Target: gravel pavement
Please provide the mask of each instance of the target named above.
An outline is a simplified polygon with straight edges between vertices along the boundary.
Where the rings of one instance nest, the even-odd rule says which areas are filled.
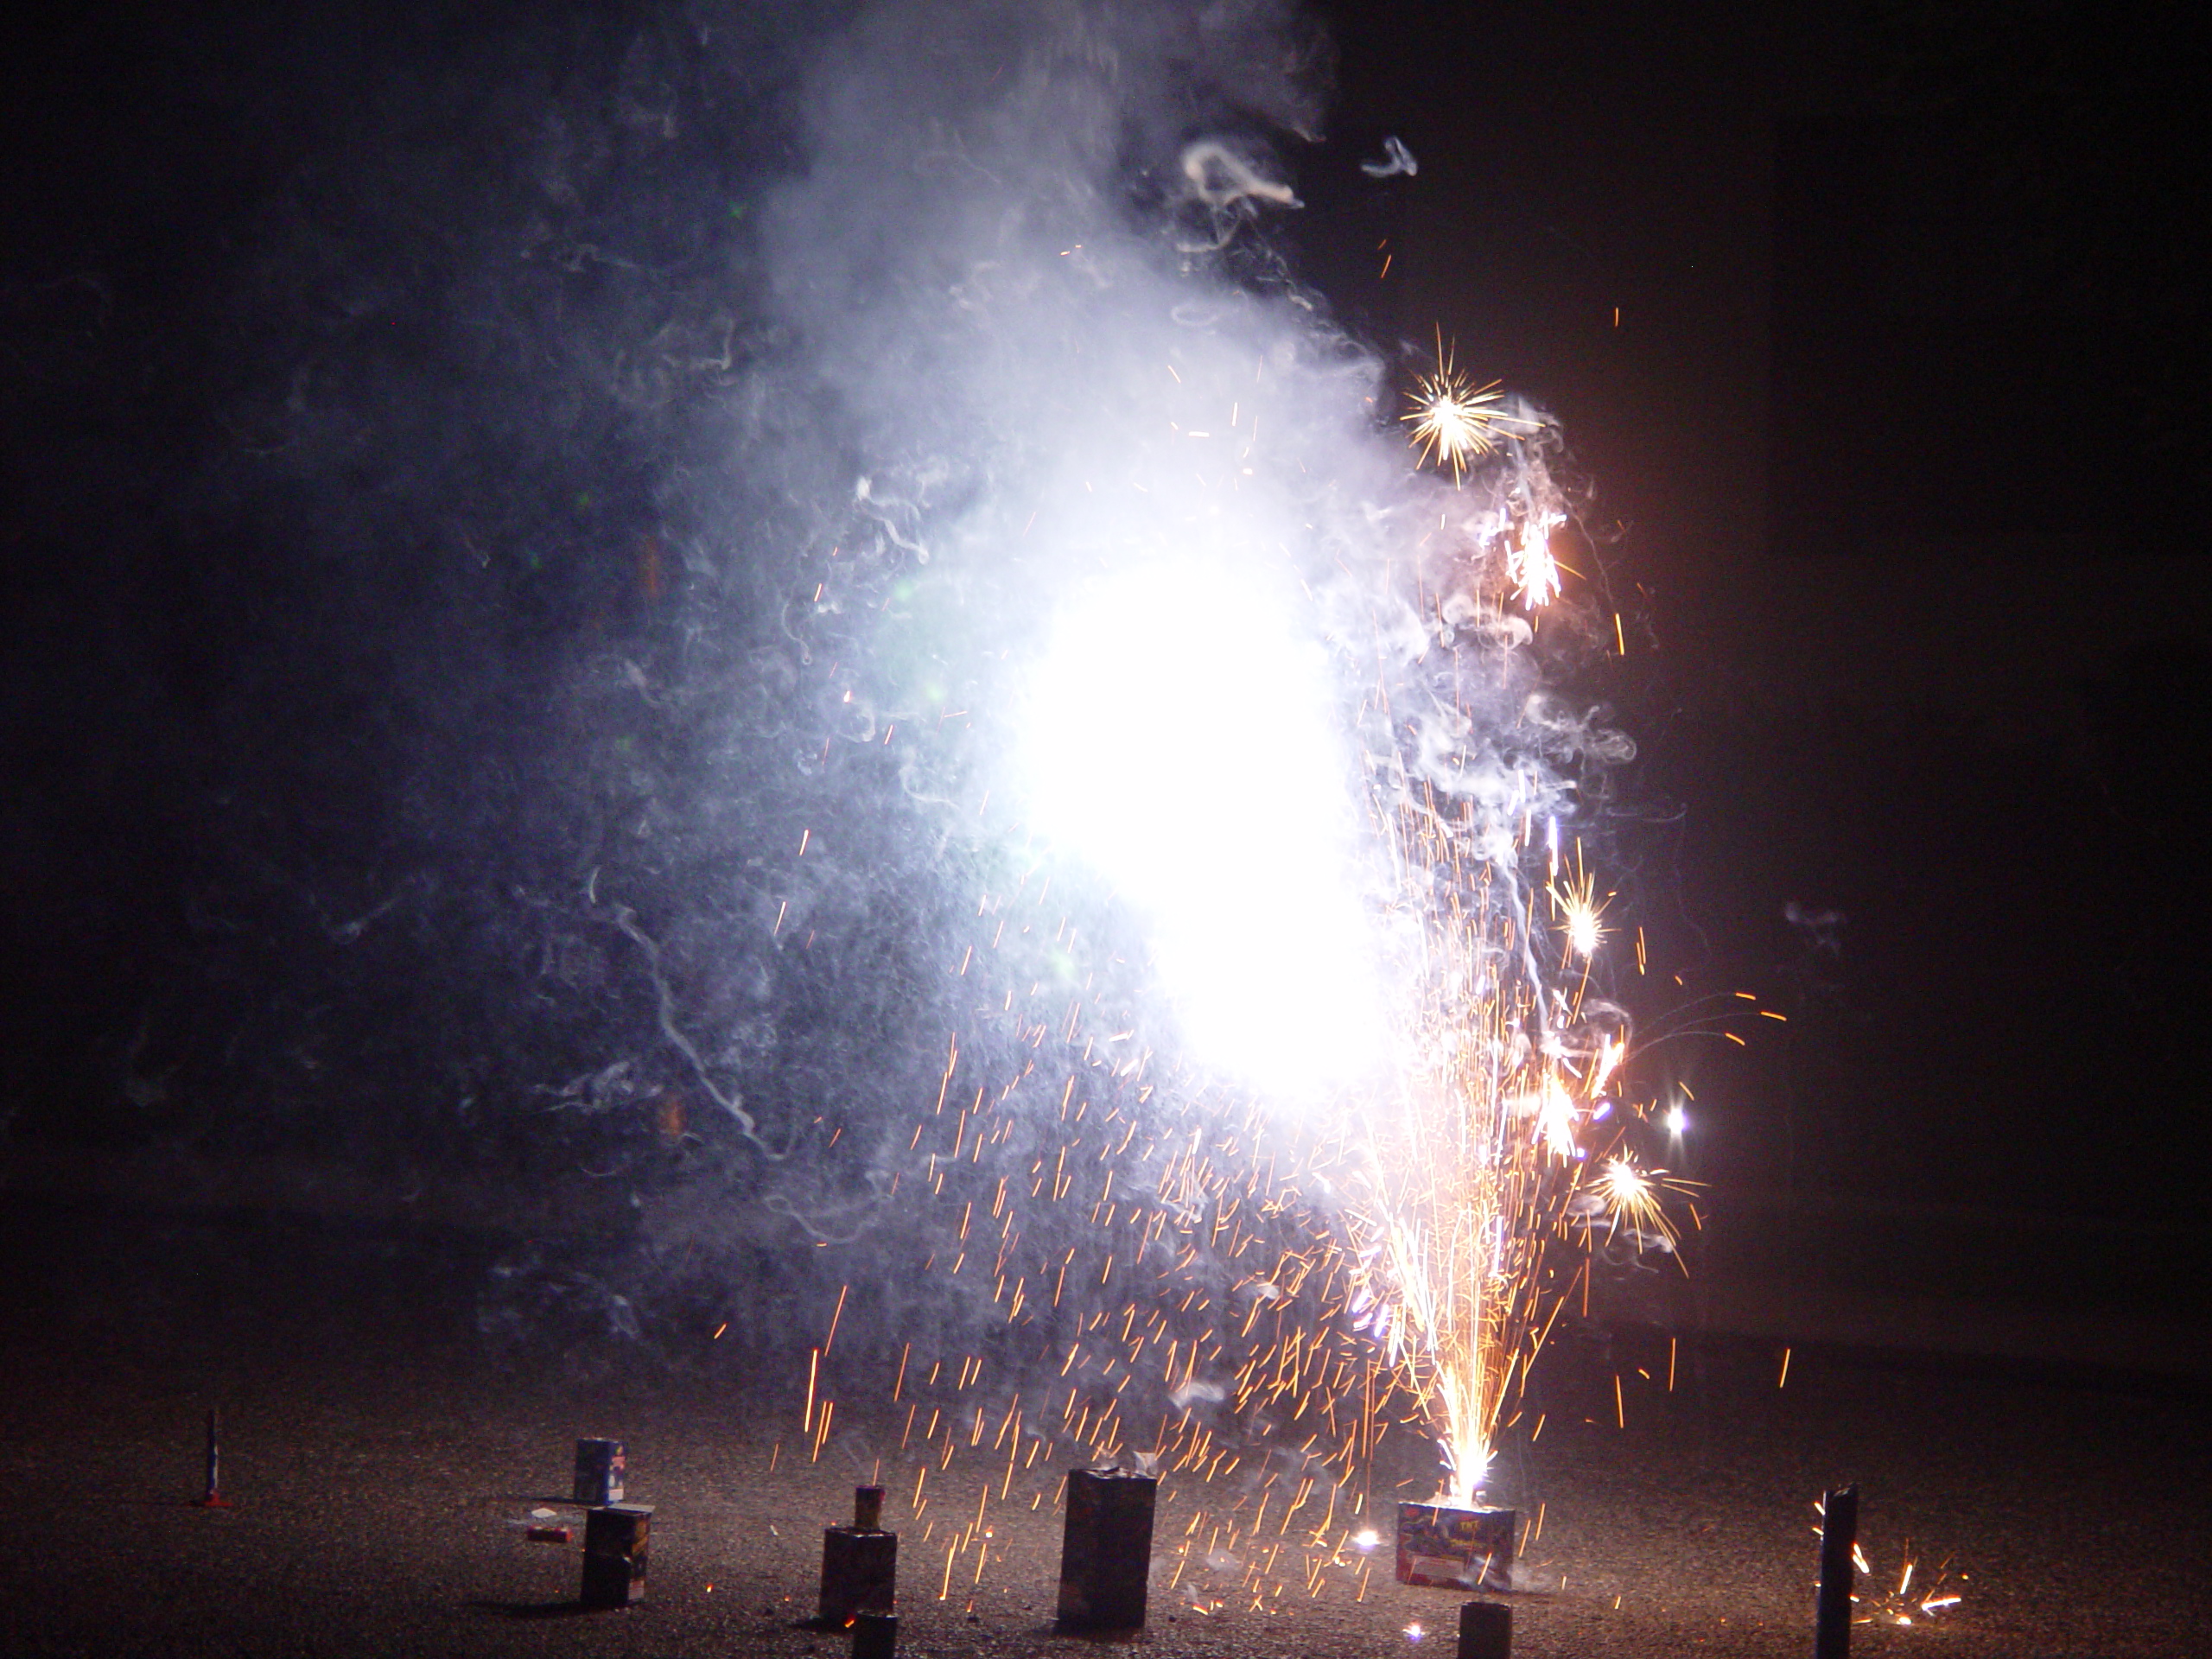
[[[985,1450],[943,1469],[899,1448],[899,1411],[853,1401],[817,1463],[792,1412],[728,1378],[496,1360],[472,1334],[460,1300],[388,1251],[353,1270],[302,1261],[276,1292],[225,1284],[224,1263],[264,1268],[233,1240],[176,1243],[16,1211],[0,1371],[0,1470],[19,1512],[0,1566],[0,1649],[10,1655],[842,1655],[845,1640],[807,1629],[823,1524],[846,1517],[855,1474],[881,1468],[901,1545],[901,1652],[915,1655],[1072,1655],[1121,1646],[1161,1656],[1448,1654],[1458,1596],[1391,1583],[1387,1545],[1363,1551],[1357,1535],[1395,1496],[1420,1497],[1424,1471],[1382,1459],[1367,1487],[1274,1495],[1173,1475],[1163,1484],[1148,1629],[1122,1643],[1058,1635],[1048,1624],[1058,1546],[1058,1471],[1000,1467]],[[1861,1654],[2174,1656],[2212,1653],[2212,1435],[2202,1384],[1801,1347],[1789,1356],[1763,1340],[1680,1339],[1648,1328],[1627,1328],[1561,1344],[1504,1460],[1503,1483],[1526,1517],[1513,1650],[1522,1656],[1808,1654],[1815,1498],[1826,1485],[1857,1481],[1870,1574]],[[523,1528],[565,1487],[570,1441],[589,1433],[628,1441],[632,1497],[657,1503],[648,1599],[626,1612],[578,1611],[579,1547],[528,1542]],[[200,1425],[210,1405],[225,1411],[226,1511],[195,1509]],[[1920,1594],[1941,1574],[1958,1605],[1901,1625],[1892,1589],[1910,1553]]]

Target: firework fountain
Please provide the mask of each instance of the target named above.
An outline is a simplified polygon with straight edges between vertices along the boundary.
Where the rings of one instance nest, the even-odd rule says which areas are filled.
[[[1362,706],[1371,824],[1390,855],[1391,1039],[1386,1080],[1348,1102],[1353,1134],[1344,1152],[1351,1194],[1340,1216],[1348,1249],[1358,1262],[1351,1310],[1354,1328],[1370,1332],[1420,1406],[1446,1463],[1445,1498],[1471,1503],[1490,1469],[1500,1415],[1543,1339],[1546,1292],[1554,1317],[1562,1302],[1547,1260],[1554,1242],[1590,1242],[1596,1226],[1665,1229],[1656,1181],[1624,1154],[1589,1161],[1592,1149],[1617,1152],[1630,1113],[1610,1094],[1627,1047],[1625,1013],[1590,992],[1604,906],[1573,832],[1563,852],[1561,820],[1580,817],[1566,770],[1577,757],[1607,765],[1625,756],[1624,741],[1561,715],[1520,658],[1562,578],[1548,543],[1567,509],[1545,462],[1555,434],[1526,408],[1492,412],[1493,390],[1470,391],[1443,356],[1415,395],[1415,428],[1461,486],[1438,510],[1440,550],[1413,563],[1409,588],[1382,587],[1376,602],[1420,608],[1424,636],[1376,665],[1378,690]]]
[[[1628,1021],[1597,989],[1604,903],[1583,846],[1586,791],[1629,744],[1545,687],[1540,645],[1599,638],[1552,545],[1575,506],[1558,477],[1559,432],[1541,410],[1461,376],[1443,348],[1403,412],[1382,362],[1338,331],[1267,251],[1268,219],[1297,206],[1283,168],[1255,139],[1143,130],[1160,107],[1202,108],[1218,93],[1188,79],[1194,60],[1285,68],[1233,91],[1284,131],[1313,128],[1297,33],[1265,7],[1205,20],[1060,16],[934,41],[940,79],[922,98],[880,99],[887,64],[918,49],[918,13],[876,16],[823,73],[813,173],[777,204],[781,296],[866,467],[803,561],[804,601],[785,612],[826,730],[814,765],[891,768],[947,901],[929,956],[942,1064],[920,1116],[880,1133],[866,1198],[843,1206],[772,1198],[827,1243],[902,1212],[920,1276],[947,1298],[897,1354],[903,1441],[993,1449],[1011,1483],[1053,1445],[1222,1476],[1264,1469],[1333,1487],[1402,1415],[1435,1440],[1455,1499],[1481,1485],[1504,1409],[1569,1281],[1550,1246],[1659,1225],[1656,1184],[1618,1145],[1636,1114],[1614,1096]],[[919,155],[938,188],[922,203],[887,195],[881,155]],[[804,1424],[817,1456],[830,1431],[823,1345],[810,1356]],[[804,828],[800,849],[834,861],[852,829]],[[1132,130],[1151,156],[1133,207],[1126,181]]]

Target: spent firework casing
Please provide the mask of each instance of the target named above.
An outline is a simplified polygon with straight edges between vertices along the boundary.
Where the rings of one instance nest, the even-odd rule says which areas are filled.
[[[588,1510],[583,1555],[582,1602],[588,1607],[624,1607],[644,1599],[648,1569],[652,1505],[621,1503],[594,1507]]]
[[[1510,1607],[1501,1603],[1476,1600],[1463,1604],[1459,1612],[1457,1659],[1510,1659],[1512,1615]]]
[[[893,1614],[862,1612],[854,1616],[852,1659],[895,1659],[899,1619]]]
[[[195,1506],[204,1508],[229,1508],[229,1504],[219,1493],[219,1421],[218,1412],[211,1408],[207,1415],[205,1451],[205,1484],[202,1497],[194,1501]]]
[[[580,1439],[576,1441],[572,1499],[588,1506],[621,1503],[626,1495],[626,1448],[623,1441],[604,1439]]]
[[[818,1615],[821,1624],[840,1629],[862,1613],[892,1613],[895,1604],[897,1534],[859,1526],[824,1528]]]
[[[1511,1510],[1466,1509],[1440,1503],[1400,1503],[1397,1506],[1395,1580],[1408,1585],[1471,1589],[1510,1590],[1517,1514]]]
[[[1063,1556],[1058,1604],[1058,1623],[1072,1628],[1129,1630],[1144,1624],[1158,1479],[1140,1472],[1113,1468],[1071,1470],[1067,1478]]]

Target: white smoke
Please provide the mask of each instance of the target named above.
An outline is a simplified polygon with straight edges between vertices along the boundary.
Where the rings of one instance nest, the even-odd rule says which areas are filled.
[[[1264,248],[1268,216],[1298,210],[1277,143],[1316,130],[1324,57],[1290,8],[1251,3],[1208,6],[891,5],[871,11],[821,60],[810,92],[810,165],[773,203],[768,243],[779,306],[838,412],[824,437],[850,448],[878,549],[899,567],[862,696],[886,728],[967,734],[909,758],[909,793],[943,804],[949,834],[1004,837],[1136,922],[1171,1027],[1144,1033],[1201,1071],[1290,1095],[1341,1083],[1382,1059],[1389,861],[1373,843],[1372,798],[1421,791],[1470,805],[1465,843],[1508,866],[1525,823],[1573,810],[1551,764],[1599,754],[1607,738],[1536,696],[1525,619],[1477,600],[1513,525],[1560,507],[1535,442],[1492,484],[1460,490],[1412,470],[1377,359],[1331,327],[1316,299],[1239,250]]]

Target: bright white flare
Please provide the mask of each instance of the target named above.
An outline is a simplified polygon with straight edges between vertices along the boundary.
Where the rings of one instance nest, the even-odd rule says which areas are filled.
[[[1021,750],[1032,825],[1057,848],[1089,863],[1149,920],[1156,963],[1191,1046],[1205,1063],[1278,1096],[1304,1097],[1371,1070],[1384,1052],[1385,1025],[1374,941],[1357,880],[1357,814],[1349,784],[1358,776],[1336,712],[1339,699],[1330,662],[1291,588],[1269,575],[1164,562],[1096,579],[1063,606],[1031,678]]]
[[[1540,610],[1562,591],[1562,569],[1550,547],[1550,532],[1566,521],[1563,514],[1554,512],[1529,518],[1522,525],[1518,546],[1508,544],[1506,575],[1530,612]]]

